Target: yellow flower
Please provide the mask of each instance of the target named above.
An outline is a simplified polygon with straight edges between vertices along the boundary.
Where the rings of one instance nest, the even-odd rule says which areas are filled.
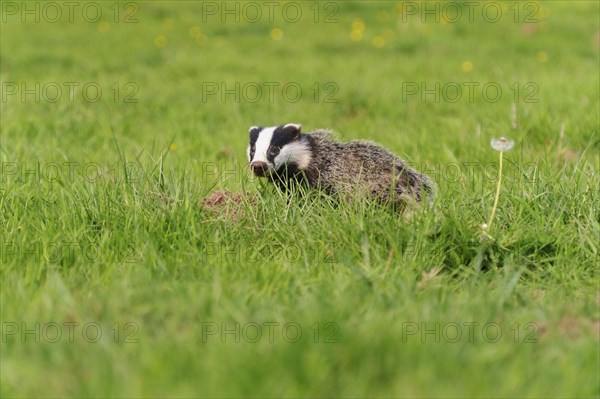
[[[273,28],[270,33],[271,39],[274,40],[278,41],[282,39],[284,34],[282,30],[278,28]]]
[[[548,19],[551,13],[549,8],[542,6],[539,9],[539,13],[534,16],[538,18],[538,19],[543,20]]]
[[[381,48],[385,46],[385,39],[381,36],[377,35],[379,36],[375,36],[372,41],[373,45],[377,48]]]
[[[110,25],[108,22],[104,21],[98,24],[98,28],[99,32],[103,33],[107,33],[110,29]]]
[[[352,30],[351,34],[350,36],[352,41],[357,42],[362,40],[363,39],[363,35],[362,31],[358,30]]]
[[[388,11],[384,10],[383,10],[378,13],[378,15],[379,19],[383,21],[388,21],[390,18],[390,14]]]
[[[171,145],[170,143],[169,150],[171,151],[175,151],[177,148],[177,144],[173,143]]]
[[[168,30],[172,29],[174,25],[175,22],[173,18],[167,18],[163,20],[162,25],[163,29]]]
[[[208,39],[207,37],[201,34],[195,37],[195,41],[198,46],[202,46],[207,43]]]
[[[190,36],[190,37],[195,38],[200,35],[202,34],[201,29],[197,26],[193,26],[189,28],[188,32]]]
[[[352,24],[352,30],[363,31],[364,31],[365,27],[364,21],[361,19],[355,19]]]
[[[541,51],[537,53],[536,57],[538,61],[544,63],[548,61],[548,55],[545,51]]]
[[[154,41],[155,45],[160,48],[164,48],[167,44],[168,40],[167,39],[164,35],[160,35],[156,37]]]
[[[473,70],[473,66],[472,62],[468,61],[464,61],[461,66],[461,69],[465,72],[470,72]]]
[[[397,37],[397,35],[395,31],[391,29],[389,29],[385,31],[383,35],[386,40],[387,41],[391,41]]]

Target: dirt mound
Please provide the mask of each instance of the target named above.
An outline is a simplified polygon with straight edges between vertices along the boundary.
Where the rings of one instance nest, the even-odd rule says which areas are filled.
[[[208,196],[200,200],[200,205],[210,215],[214,216],[218,219],[229,221],[237,221],[244,216],[245,212],[244,202],[252,203],[256,200],[256,196],[246,193],[241,192],[235,193],[225,190],[218,190],[213,192]]]

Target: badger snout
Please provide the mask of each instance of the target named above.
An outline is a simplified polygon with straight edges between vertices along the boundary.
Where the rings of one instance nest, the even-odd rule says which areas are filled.
[[[252,171],[255,175],[259,177],[263,177],[267,175],[268,169],[268,165],[266,162],[260,161],[255,161],[250,164],[250,167]]]

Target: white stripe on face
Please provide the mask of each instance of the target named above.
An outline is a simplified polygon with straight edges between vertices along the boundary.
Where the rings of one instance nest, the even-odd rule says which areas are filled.
[[[279,154],[275,157],[274,162],[277,169],[284,165],[288,163],[295,163],[299,169],[306,169],[311,161],[311,154],[308,146],[305,142],[301,141],[294,141],[294,142],[284,145]]]
[[[271,141],[274,131],[277,127],[272,127],[270,128],[266,128],[260,131],[258,138],[255,144],[255,152],[254,157],[250,162],[256,161],[260,161],[268,163],[267,156],[267,152],[270,146]]]

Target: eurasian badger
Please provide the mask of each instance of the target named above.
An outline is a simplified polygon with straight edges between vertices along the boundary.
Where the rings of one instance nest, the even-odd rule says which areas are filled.
[[[301,132],[301,125],[291,123],[273,127],[260,127],[254,126],[249,129],[250,137],[247,154],[251,170],[256,176],[265,177],[287,190],[290,183],[304,184],[330,194],[342,194],[347,195],[364,194],[382,202],[396,205],[405,204],[407,199],[420,201],[423,194],[428,195],[433,190],[433,184],[430,179],[410,167],[404,161],[376,143],[362,140],[343,143],[334,140],[328,131],[319,130],[308,134]]]

